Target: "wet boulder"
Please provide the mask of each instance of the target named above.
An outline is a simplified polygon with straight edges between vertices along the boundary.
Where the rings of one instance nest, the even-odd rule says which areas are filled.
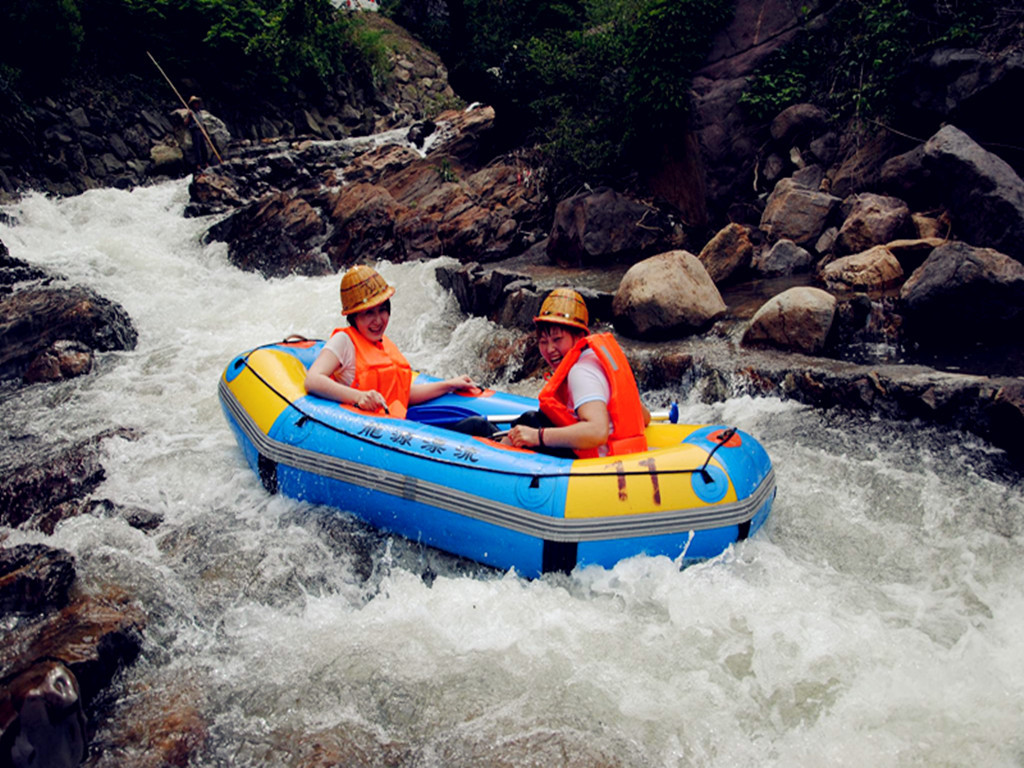
[[[609,188],[589,191],[565,199],[558,203],[546,247],[549,260],[562,266],[582,267],[615,261],[632,261],[667,240],[671,229],[656,209],[627,197]]]
[[[333,231],[324,247],[329,258],[332,271],[337,271],[362,260],[384,259],[396,262],[406,261],[406,255],[395,233],[395,220],[403,209],[386,188],[378,184],[359,182],[344,187],[333,195],[328,215]],[[440,255],[440,244],[437,240],[435,227],[432,232],[420,232],[422,248],[428,248],[424,242],[436,243],[434,255]]]
[[[60,608],[67,604],[70,589],[75,579],[75,559],[69,552],[39,544],[24,544],[19,546],[0,548],[0,614],[28,614],[53,608]]]
[[[814,265],[815,258],[812,253],[788,239],[780,239],[766,251],[754,256],[751,267],[757,274],[768,277],[788,275],[808,270]]]
[[[835,290],[857,290],[876,291],[895,286],[901,282],[904,273],[900,263],[889,249],[884,246],[876,246],[866,251],[837,259],[824,266],[821,273],[822,278],[829,288]]]
[[[112,436],[133,437],[127,430],[112,430],[69,445],[44,445],[29,438],[22,438],[17,451],[7,451],[0,454],[0,525],[15,527],[27,527],[51,534],[61,520],[79,513],[78,501],[95,489],[106,478],[100,455],[101,440]]]
[[[76,341],[91,349],[102,351],[133,349],[137,342],[137,333],[130,318],[121,306],[82,286],[40,286],[28,287],[0,297],[0,376],[21,375],[41,352],[60,340]]]
[[[841,203],[840,199],[829,194],[803,185],[791,178],[785,178],[778,182],[768,200],[760,222],[760,228],[772,242],[785,238],[801,246],[812,246],[829,224],[834,212]]]
[[[1024,264],[992,249],[974,247],[958,241],[935,248],[929,257],[902,285],[900,296],[908,333],[920,342],[931,345],[961,343],[970,343],[978,339],[999,339],[1018,338],[1024,327]]]
[[[93,350],[81,342],[61,339],[56,341],[38,355],[30,364],[24,376],[24,381],[28,383],[51,382],[75,377],[89,373],[92,369],[94,358]]]
[[[1024,181],[1006,161],[978,145],[971,137],[954,126],[946,125],[924,144],[924,163],[934,183],[942,190],[959,239],[980,247],[989,247],[1024,262]]]
[[[742,343],[747,346],[766,346],[813,355],[819,354],[824,348],[835,317],[837,301],[833,295],[819,288],[803,286],[791,288],[769,299],[755,314],[742,339]]]
[[[898,198],[870,193],[861,193],[849,197],[843,201],[840,209],[844,216],[834,247],[834,253],[844,255],[865,251],[876,245],[882,245],[902,235],[909,235],[911,223],[909,206]]]
[[[73,673],[59,660],[42,660],[5,682],[0,697],[0,766],[44,766],[48,768],[76,768],[85,756],[87,740],[86,719],[83,713],[79,685]]]
[[[614,296],[612,308],[615,327],[626,335],[642,339],[684,336],[706,328],[725,314],[727,307],[709,274],[697,257],[687,251],[675,250],[651,257],[635,264],[626,272]]]
[[[716,234],[705,246],[697,256],[716,285],[727,283],[741,277],[750,267],[753,258],[754,248],[748,228],[736,223],[730,223]]]
[[[88,705],[98,692],[108,686],[116,673],[136,659],[141,647],[146,618],[138,604],[127,594],[113,587],[98,592],[74,596],[67,605],[31,622],[22,622],[6,634],[5,642],[0,648],[0,679],[13,679],[41,659],[58,659],[72,672],[80,685],[83,704]]]
[[[240,269],[259,272],[269,278],[296,274],[313,276],[329,274],[335,271],[318,246],[326,227],[318,211],[303,198],[287,192],[276,192],[243,207],[226,219],[210,228],[204,238],[208,241],[223,241],[228,243],[229,260]]]

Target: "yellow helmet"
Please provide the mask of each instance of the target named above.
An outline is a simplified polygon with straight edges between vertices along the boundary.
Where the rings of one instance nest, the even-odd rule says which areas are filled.
[[[342,314],[346,315],[367,310],[379,305],[388,300],[394,294],[395,289],[387,284],[381,275],[374,269],[366,265],[355,265],[344,273],[341,283],[340,294],[342,306]]]
[[[543,302],[539,314],[534,319],[534,323],[543,322],[565,325],[588,331],[589,315],[585,302],[580,294],[570,288],[558,288],[549,293]]]

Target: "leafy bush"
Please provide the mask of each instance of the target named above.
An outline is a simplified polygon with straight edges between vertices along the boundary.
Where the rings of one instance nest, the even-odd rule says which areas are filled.
[[[352,53],[355,48],[347,15],[338,13],[326,0],[282,0],[279,6],[266,14],[261,31],[250,38],[244,50],[257,58],[260,68],[274,74],[280,82],[314,80],[326,83],[346,71],[344,53]]]

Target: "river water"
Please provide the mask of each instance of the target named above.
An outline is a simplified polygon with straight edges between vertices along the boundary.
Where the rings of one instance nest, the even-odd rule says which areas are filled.
[[[55,270],[125,306],[140,334],[136,351],[100,355],[94,374],[62,384],[0,390],[4,438],[75,439],[114,425],[136,429],[139,439],[112,438],[103,443],[106,479],[95,496],[158,512],[164,522],[150,534],[133,529],[117,516],[81,516],[64,522],[51,537],[13,530],[7,545],[41,540],[74,553],[85,589],[126,584],[150,616],[142,658],[116,684],[124,700],[143,692],[199,707],[208,731],[189,765],[606,766],[1024,766],[1024,486],[1000,453],[972,436],[924,425],[851,418],[772,399],[739,398],[713,405],[690,402],[681,390],[645,394],[653,409],[679,398],[685,421],[735,423],[761,440],[775,461],[779,497],[764,530],[716,559],[681,570],[667,559],[633,558],[609,571],[595,568],[530,581],[477,567],[368,529],[339,513],[268,495],[244,462],[216,400],[217,378],[235,352],[294,333],[324,337],[338,320],[338,277],[266,279],[231,268],[223,245],[202,246],[199,238],[210,221],[183,219],[184,181],[131,191],[99,190],[59,202],[35,195],[8,209],[0,237],[15,257]],[[482,319],[466,319],[432,277],[437,262],[379,266],[397,290],[390,333],[418,369],[441,375],[484,375],[479,362],[501,329]],[[113,750],[110,726],[102,725],[93,744]],[[143,757],[131,746],[115,763],[129,766]]]

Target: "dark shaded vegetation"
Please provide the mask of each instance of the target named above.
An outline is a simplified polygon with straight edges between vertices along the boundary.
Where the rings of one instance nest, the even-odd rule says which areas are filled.
[[[545,155],[554,196],[561,196],[582,182],[598,184],[627,176],[651,147],[676,132],[687,116],[691,75],[704,59],[713,36],[731,18],[732,3],[725,0],[581,0],[504,2],[500,0],[455,0],[445,3],[392,0],[384,9],[441,54],[447,62],[453,87],[466,98],[495,105],[507,145],[538,144]]]
[[[741,100],[756,119],[768,120],[791,104],[810,101],[828,110],[835,119],[845,122],[890,119],[898,106],[893,99],[896,83],[913,58],[941,47],[971,47],[1000,36],[1002,30],[1016,23],[1019,34],[1024,9],[996,0],[841,0],[829,11],[825,28],[806,26],[793,42],[773,54],[752,78]]]
[[[59,89],[63,82],[83,71],[115,76],[141,72],[147,80],[156,74],[146,56],[148,51],[171,73],[191,73],[214,89],[263,92],[286,89],[329,90],[337,77],[347,74],[372,79],[379,61],[373,38],[347,14],[337,12],[328,0],[11,0],[0,7],[0,98],[10,104]]]

